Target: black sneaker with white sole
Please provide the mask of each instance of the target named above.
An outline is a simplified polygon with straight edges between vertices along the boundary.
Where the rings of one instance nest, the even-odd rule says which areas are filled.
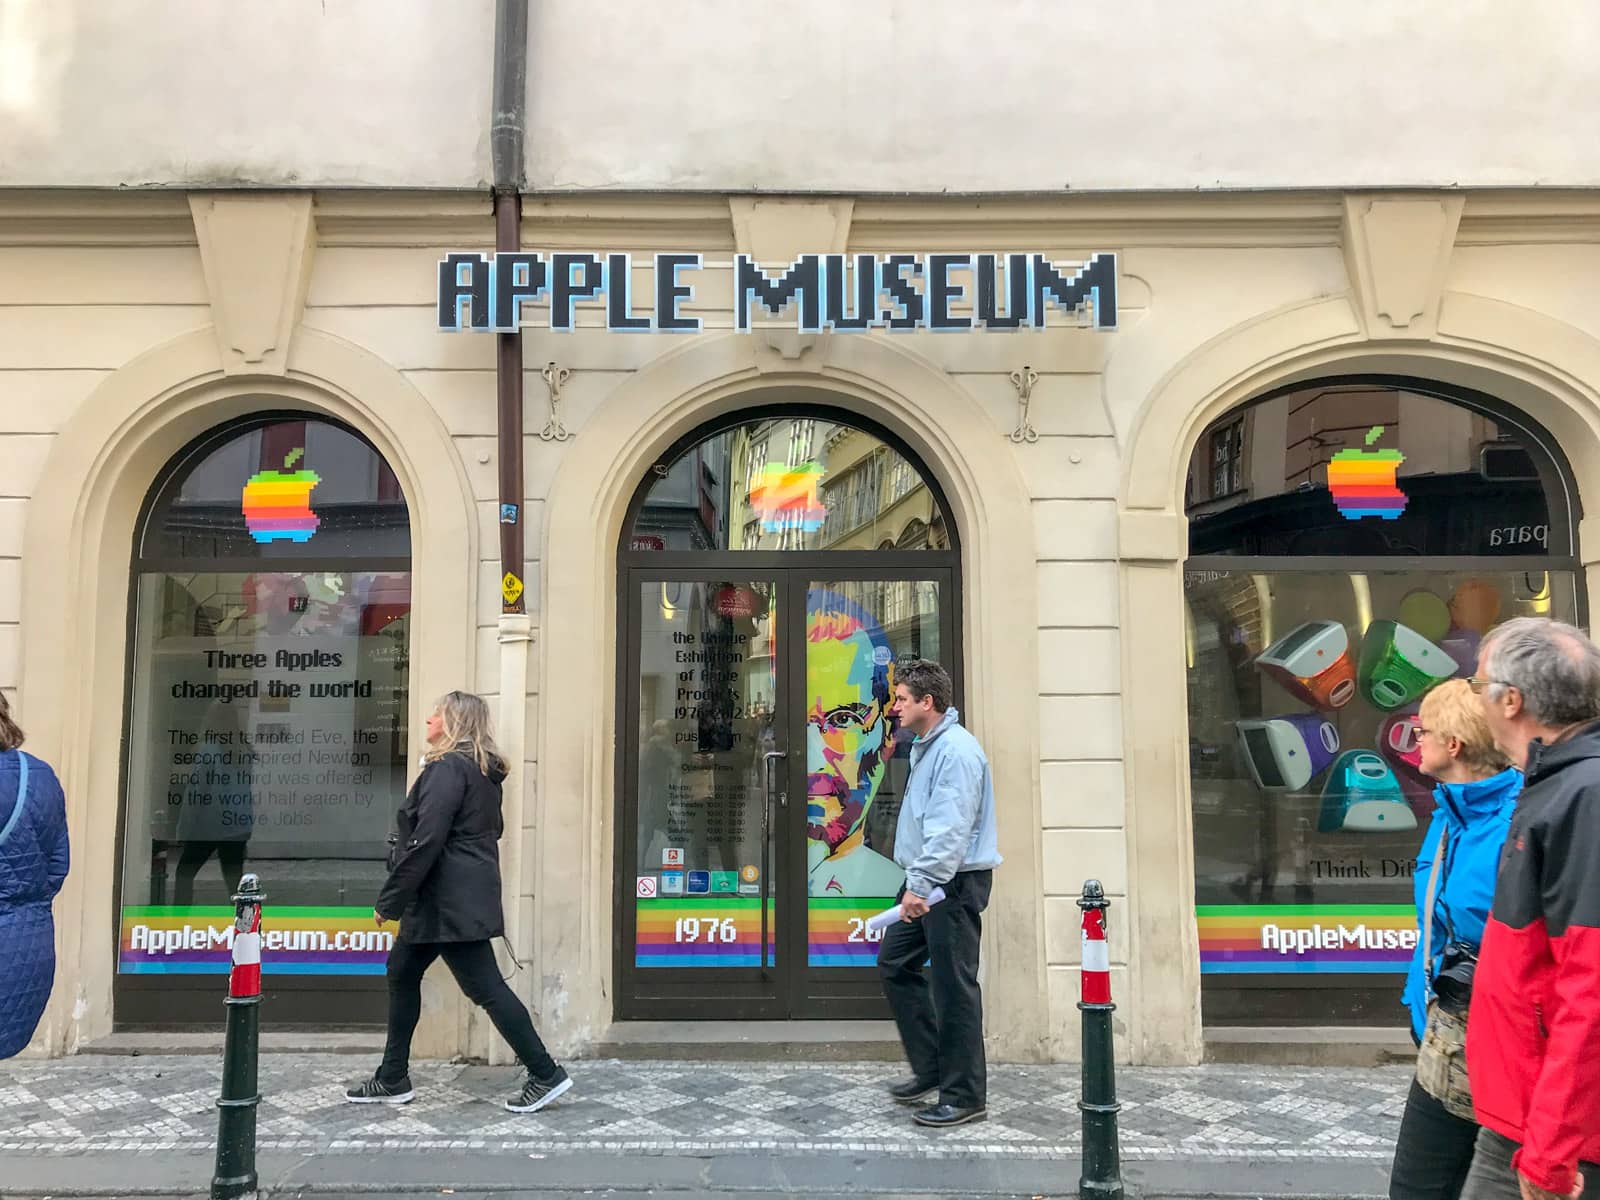
[[[505,1110],[515,1113],[530,1113],[538,1111],[571,1089],[572,1082],[563,1068],[557,1066],[553,1075],[543,1080],[536,1078],[530,1073],[518,1094],[504,1102]]]
[[[415,1094],[408,1076],[393,1084],[385,1084],[375,1076],[365,1081],[347,1088],[345,1096],[347,1102],[369,1104],[376,1103],[398,1105],[412,1102]]]

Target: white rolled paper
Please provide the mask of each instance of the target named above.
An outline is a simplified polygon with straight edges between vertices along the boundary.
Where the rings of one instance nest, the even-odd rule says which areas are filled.
[[[897,904],[889,909],[868,918],[865,927],[870,932],[881,933],[903,919],[902,905]],[[943,887],[935,887],[926,899],[930,907],[942,901],[946,896]]]

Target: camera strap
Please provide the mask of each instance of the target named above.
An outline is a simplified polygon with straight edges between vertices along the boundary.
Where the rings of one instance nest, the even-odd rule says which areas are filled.
[[[1435,969],[1432,948],[1436,901],[1446,869],[1445,861],[1449,831],[1448,823],[1441,821],[1441,830],[1430,872],[1425,901],[1425,917],[1423,923],[1423,964],[1428,991],[1432,992]],[[1449,921],[1447,913],[1446,920],[1448,927]]]

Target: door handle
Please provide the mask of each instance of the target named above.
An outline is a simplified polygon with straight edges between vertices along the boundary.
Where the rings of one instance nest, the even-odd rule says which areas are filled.
[[[768,751],[763,756],[764,762],[766,789],[769,797],[773,794],[772,779],[772,765],[774,759],[787,759],[787,752],[775,751]],[[787,801],[786,790],[780,788],[777,792],[780,807],[786,808]]]
[[[759,884],[761,903],[760,956],[761,968],[764,974],[769,964],[769,928],[768,897],[771,893],[770,876],[771,818],[773,787],[773,760],[787,758],[786,752],[768,751],[763,756],[765,793],[763,797],[761,827],[761,876]],[[786,805],[784,794],[780,792],[780,801]]]

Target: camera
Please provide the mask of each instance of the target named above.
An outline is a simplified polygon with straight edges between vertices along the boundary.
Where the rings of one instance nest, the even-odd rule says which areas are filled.
[[[1479,949],[1470,943],[1457,940],[1447,944],[1442,951],[1439,967],[1432,980],[1433,992],[1442,1010],[1452,1015],[1465,1016],[1470,1005],[1472,985]]]

